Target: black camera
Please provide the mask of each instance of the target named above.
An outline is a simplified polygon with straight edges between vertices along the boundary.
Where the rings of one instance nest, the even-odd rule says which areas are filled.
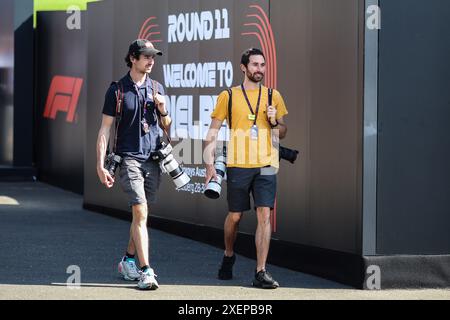
[[[283,159],[288,161],[294,164],[298,156],[299,152],[298,150],[288,149],[290,148],[282,147],[280,144],[279,149],[279,155],[280,159]]]
[[[111,176],[112,177],[114,177],[117,169],[120,165],[122,161],[122,158],[114,153],[111,153],[106,156],[104,166]]]
[[[159,146],[157,150],[151,154],[152,161],[158,161],[162,171],[169,174],[173,180],[177,190],[180,189],[190,182],[190,178],[189,177],[180,166],[173,156],[172,153],[173,148],[172,148],[171,144],[165,144],[163,141]]]

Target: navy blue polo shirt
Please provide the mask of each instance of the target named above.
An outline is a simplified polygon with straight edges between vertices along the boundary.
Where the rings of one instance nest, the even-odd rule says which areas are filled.
[[[153,99],[152,80],[148,76],[143,85],[137,89],[128,72],[128,74],[118,81],[123,85],[123,93],[124,99],[122,113],[122,118],[119,126],[116,150],[117,154],[133,158],[139,161],[144,162],[149,159],[151,152],[155,151],[160,142],[159,130],[157,122],[157,111]],[[115,117],[116,113],[116,93],[117,87],[114,83],[108,90],[105,96],[105,101],[103,109],[103,114]],[[141,120],[144,116],[150,128],[150,132],[146,134],[142,128]],[[164,95],[164,89],[162,85],[157,83],[158,88],[157,90],[159,94]],[[144,104],[148,104],[149,108],[144,112]],[[113,129],[110,134],[115,134]]]

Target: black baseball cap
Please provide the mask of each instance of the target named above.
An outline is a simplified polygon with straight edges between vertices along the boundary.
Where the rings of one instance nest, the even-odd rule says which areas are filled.
[[[130,44],[129,50],[129,54],[132,55],[138,55],[142,54],[147,55],[157,55],[162,56],[163,54],[160,50],[156,49],[150,41],[145,39],[138,39],[134,41]]]

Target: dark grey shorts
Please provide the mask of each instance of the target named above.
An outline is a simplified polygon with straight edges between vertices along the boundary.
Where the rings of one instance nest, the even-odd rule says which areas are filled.
[[[232,212],[241,212],[251,210],[250,201],[250,193],[252,194],[255,208],[264,207],[274,208],[277,184],[277,177],[276,172],[268,168],[227,168],[227,196],[229,211]]]
[[[124,158],[120,167],[119,174],[119,181],[123,191],[127,194],[128,202],[130,207],[142,204],[152,204],[156,203],[156,194],[161,181],[161,171],[157,162],[151,161],[142,163],[131,158]]]

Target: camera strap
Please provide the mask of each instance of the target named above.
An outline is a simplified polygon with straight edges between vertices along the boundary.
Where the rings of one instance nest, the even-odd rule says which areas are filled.
[[[272,104],[273,89],[272,88],[268,88],[268,105],[271,106]]]
[[[114,139],[113,152],[116,153],[117,140],[118,134],[118,130],[119,126],[122,116],[123,96],[123,88],[122,83],[119,82],[121,81],[116,81],[111,84],[111,85],[115,85],[117,89],[116,89],[115,93],[116,99],[116,106],[115,127],[115,134]]]
[[[242,92],[247,103],[247,104],[252,116],[253,116],[253,120],[251,117],[250,119],[254,121],[254,126],[256,126],[258,116],[260,105],[262,89],[261,83],[259,86],[259,91],[257,103],[256,108],[256,109],[254,112],[252,107],[243,83],[241,85]]]
[[[227,90],[229,95],[228,108],[228,124],[230,131],[232,128],[232,89],[230,88]],[[273,90],[272,88],[268,88],[268,102],[269,106],[272,105],[273,95]]]
[[[167,139],[169,144],[171,143],[171,139],[168,133],[167,129],[163,124],[161,119],[161,115],[156,105],[156,94],[158,94],[158,82],[154,80],[152,80],[152,86],[153,100],[155,107],[158,120],[159,126],[163,131]]]
[[[230,88],[227,90],[229,95],[228,108],[228,122],[229,128],[231,131],[232,127],[232,89]]]

